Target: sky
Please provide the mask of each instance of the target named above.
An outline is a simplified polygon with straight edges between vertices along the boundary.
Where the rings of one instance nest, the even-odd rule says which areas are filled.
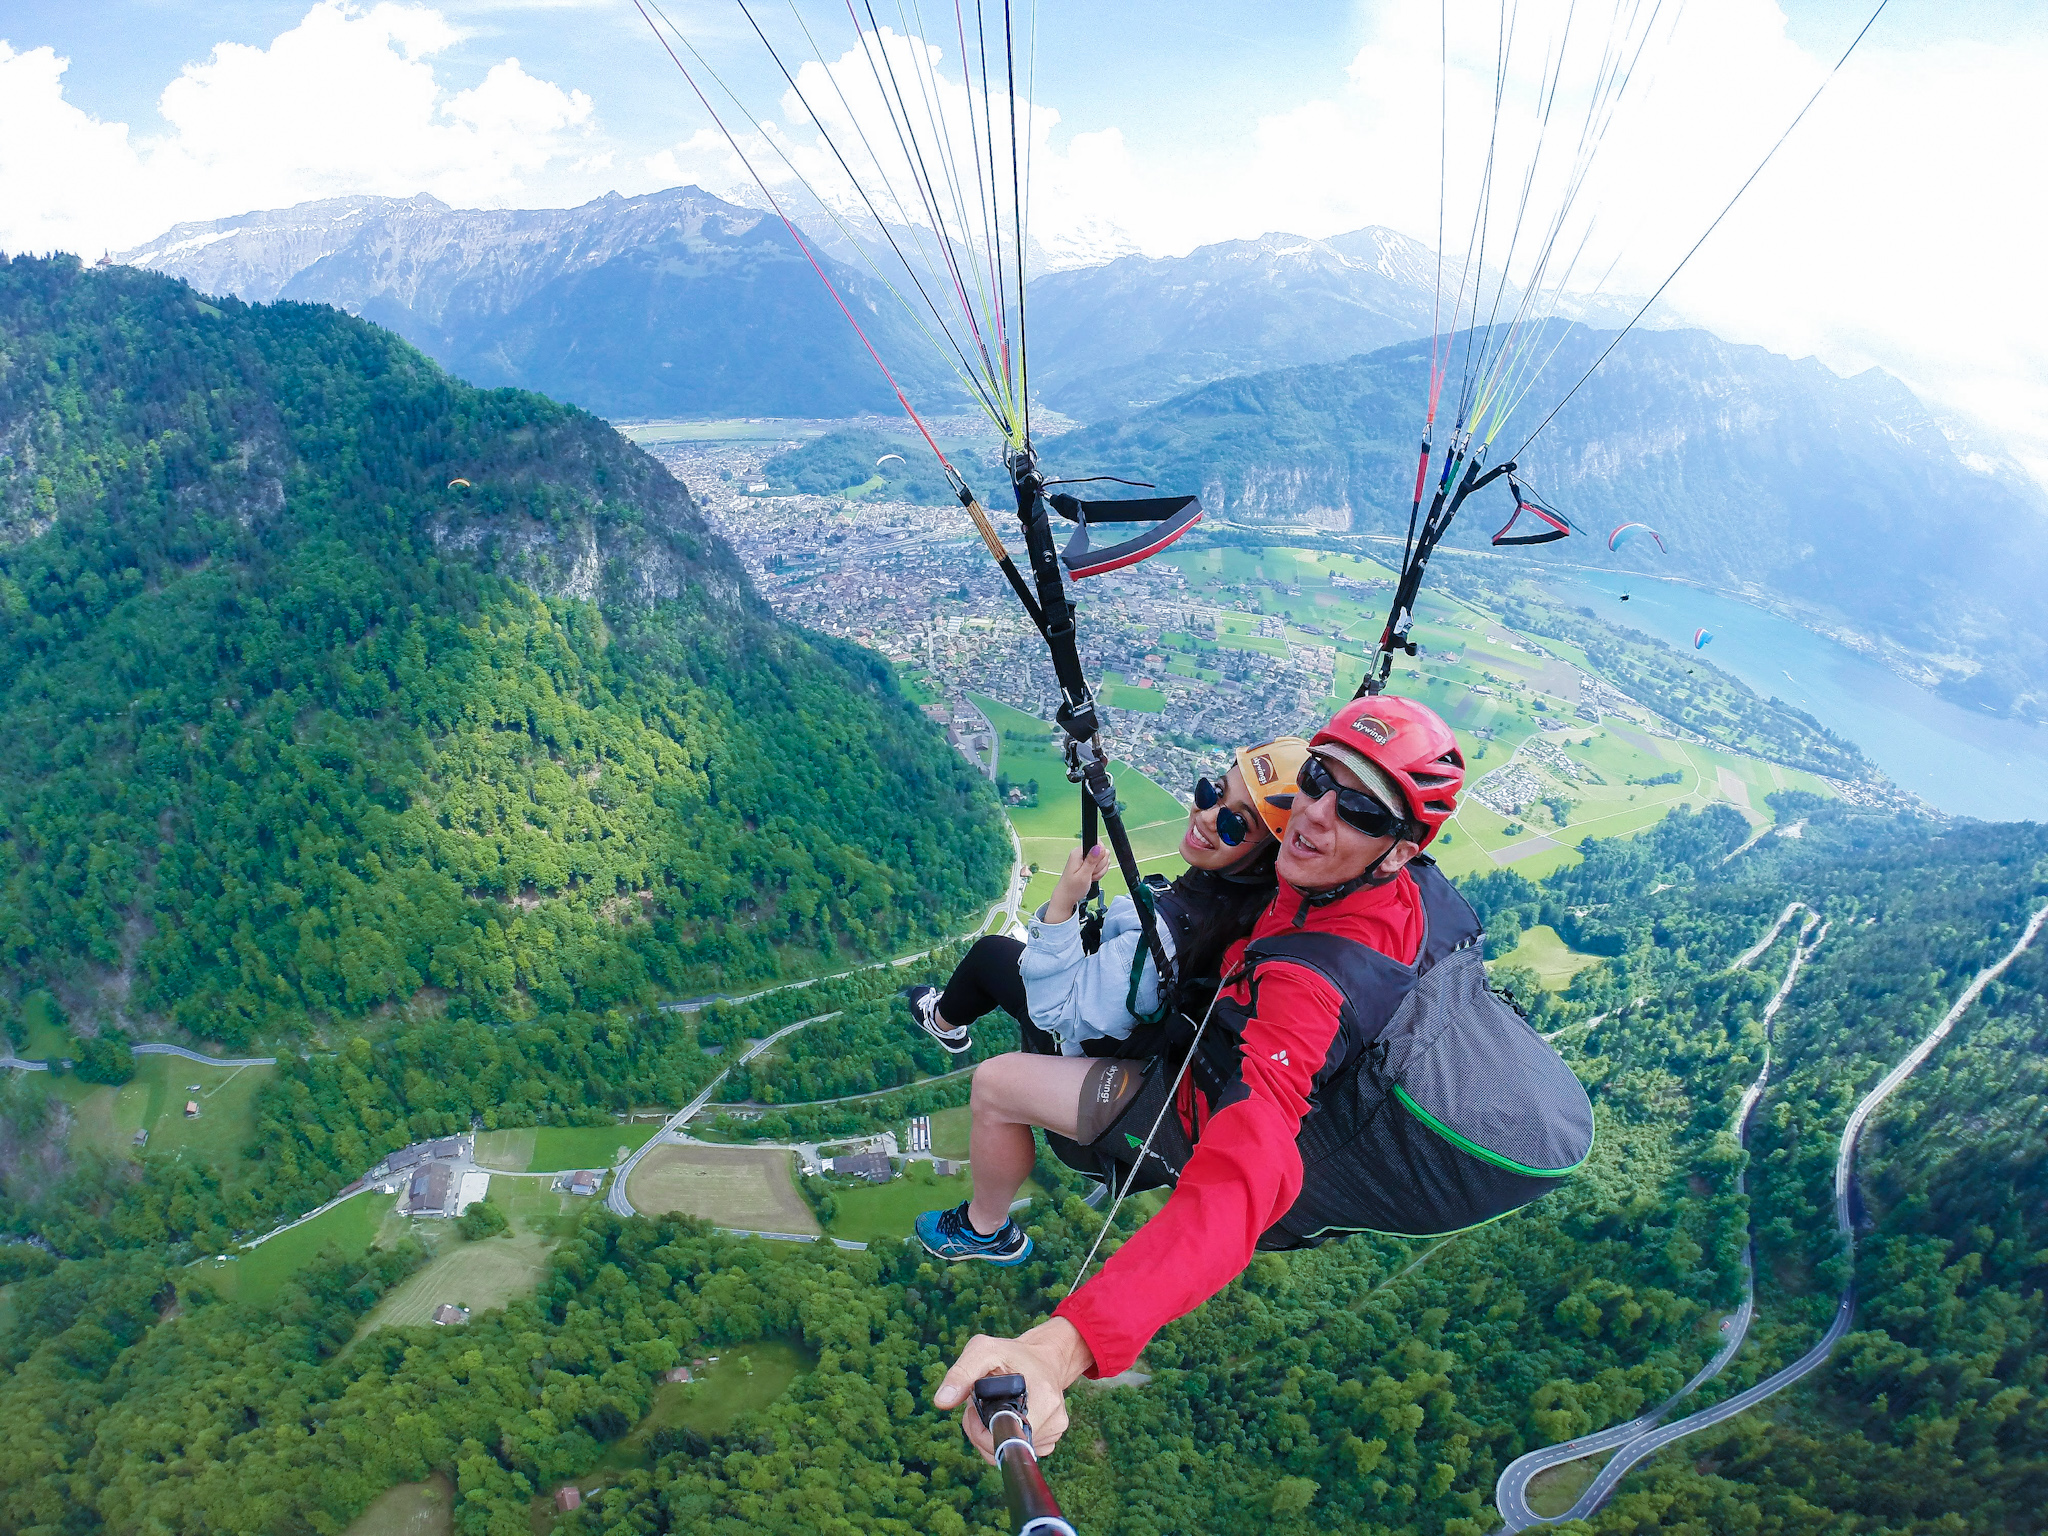
[[[629,0],[453,0],[416,4],[326,0],[10,0],[0,11],[0,250],[132,249],[171,226],[332,195],[432,193],[457,206],[556,206],[691,181],[731,194],[745,175]],[[1907,380],[1944,420],[2048,481],[2048,288],[2036,275],[2048,217],[2035,193],[2048,152],[2048,120],[2033,97],[2048,68],[2048,8],[2032,0],[1892,0],[1862,46],[1666,294],[1672,311],[1729,339],[1820,360],[1844,374],[1879,365]],[[1018,86],[1031,132],[1034,233],[1176,256],[1202,244],[1277,231],[1319,237],[1380,223],[1435,244],[1441,219],[1447,253],[1466,248],[1489,131],[1501,0],[1210,0],[1039,0]],[[1869,16],[1868,0],[1519,0],[1494,191],[1496,253],[1535,131],[1538,92],[1552,79],[1556,101],[1518,259],[1526,269],[1556,208],[1611,16],[1634,17],[1642,58],[1556,239],[1550,272],[1621,295],[1653,290],[1727,202]],[[759,164],[770,134],[805,168],[825,164],[816,135],[733,0],[667,0],[667,13],[748,109],[727,116]],[[924,25],[935,81],[958,85],[952,11],[867,0],[903,50]],[[799,84],[854,80],[856,37],[843,4],[798,0],[820,47]],[[785,49],[793,35],[789,0],[762,0],[754,12]]]

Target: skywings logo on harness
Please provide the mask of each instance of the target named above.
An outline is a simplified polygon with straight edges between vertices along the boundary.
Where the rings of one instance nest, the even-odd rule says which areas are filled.
[[[1394,733],[1394,728],[1386,722],[1369,714],[1361,714],[1352,724],[1352,729],[1373,739],[1377,745],[1385,745]]]

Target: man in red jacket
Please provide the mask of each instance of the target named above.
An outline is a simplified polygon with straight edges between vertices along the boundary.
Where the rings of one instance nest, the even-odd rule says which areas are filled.
[[[1344,1018],[1344,997],[1322,974],[1298,964],[1268,963],[1223,990],[1244,1015],[1236,1078],[1212,1101],[1188,1077],[1168,1118],[1193,1146],[1166,1205],[1046,1321],[1013,1339],[973,1338],[934,1394],[940,1409],[968,1403],[973,1381],[990,1374],[1023,1374],[1037,1450],[1049,1452],[1066,1429],[1065,1390],[1082,1375],[1105,1379],[1129,1368],[1159,1328],[1199,1306],[1245,1270],[1263,1234],[1293,1206],[1304,1180],[1295,1138],[1316,1090],[1367,1044]],[[1454,811],[1465,768],[1451,729],[1427,707],[1401,697],[1373,696],[1350,703],[1313,739],[1278,854],[1279,891],[1250,936],[1225,956],[1225,978],[1235,973],[1247,942],[1286,932],[1323,933],[1359,942],[1406,966],[1415,962],[1426,929],[1422,901],[1407,866]],[[985,1457],[991,1453],[989,1435],[971,1410],[962,1422]],[[1055,1128],[1073,1107],[1048,1104]]]

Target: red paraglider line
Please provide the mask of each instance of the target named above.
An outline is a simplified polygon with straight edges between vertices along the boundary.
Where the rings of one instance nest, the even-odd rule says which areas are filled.
[[[681,61],[640,0],[633,3],[742,164],[761,191],[885,377],[902,408],[950,476],[958,483],[962,479],[944,454],[844,300],[789,217],[758,174],[686,66]]]

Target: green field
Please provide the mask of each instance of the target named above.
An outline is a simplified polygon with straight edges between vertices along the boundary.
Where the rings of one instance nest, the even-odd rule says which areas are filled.
[[[620,1158],[622,1148],[627,1152],[637,1149],[660,1129],[658,1123],[589,1127],[532,1127],[478,1133],[474,1155],[479,1165],[508,1172],[549,1172],[613,1166]]]
[[[911,1234],[915,1218],[924,1211],[956,1206],[973,1194],[970,1173],[939,1178],[928,1161],[909,1162],[905,1173],[887,1184],[866,1184],[850,1187],[834,1185],[833,1193],[840,1209],[825,1229],[831,1237],[871,1243],[904,1239]],[[1020,1197],[1033,1197],[1043,1192],[1029,1180],[1020,1191]]]
[[[967,1105],[933,1112],[930,1117],[932,1129],[932,1151],[934,1156],[954,1160],[965,1160],[969,1155],[969,1139],[971,1124],[971,1110]]]
[[[801,1375],[816,1367],[816,1358],[798,1344],[780,1340],[764,1340],[721,1347],[717,1360],[691,1382],[659,1384],[649,1413],[630,1433],[607,1448],[594,1476],[578,1480],[587,1489],[606,1481],[603,1475],[652,1464],[652,1436],[661,1429],[683,1428],[712,1439],[726,1434],[741,1415],[773,1404]]]
[[[271,1304],[288,1280],[330,1244],[352,1258],[367,1253],[396,1204],[396,1197],[370,1192],[356,1195],[320,1215],[250,1249],[238,1250],[222,1263],[203,1258],[190,1272],[208,1281],[224,1298],[260,1305]]]
[[[1526,967],[1534,972],[1542,985],[1549,990],[1563,990],[1580,971],[1601,963],[1601,958],[1570,949],[1555,930],[1547,925],[1538,925],[1524,930],[1517,948],[1503,957],[1505,962]]]
[[[473,1156],[478,1166],[512,1172],[528,1171],[532,1160],[538,1128],[533,1127],[478,1132],[475,1138]]]
[[[1547,1519],[1554,1519],[1569,1510],[1596,1477],[1609,1458],[1605,1453],[1578,1459],[1540,1472],[1530,1481],[1525,1497],[1531,1512]]]
[[[444,1302],[468,1308],[475,1313],[502,1307],[518,1297],[532,1293],[547,1271],[548,1255],[556,1240],[553,1236],[519,1228],[517,1222],[509,1233],[473,1241],[463,1239],[451,1228],[445,1235],[446,1245],[435,1258],[382,1299],[363,1322],[360,1334],[384,1327],[430,1325],[434,1310]]]
[[[1079,828],[1079,791],[1068,782],[1054,727],[1017,709],[981,695],[969,695],[987,717],[1000,738],[999,769],[1013,783],[1037,780],[1040,790],[1037,806],[1006,808],[1028,863],[1038,865],[1021,905],[1028,915],[1049,897],[1068,854],[1076,845]],[[1178,874],[1184,866],[1175,852],[1186,823],[1186,810],[1170,793],[1128,763],[1112,762],[1126,827],[1144,873]],[[1124,884],[1113,868],[1102,883],[1109,897],[1124,893]]]

